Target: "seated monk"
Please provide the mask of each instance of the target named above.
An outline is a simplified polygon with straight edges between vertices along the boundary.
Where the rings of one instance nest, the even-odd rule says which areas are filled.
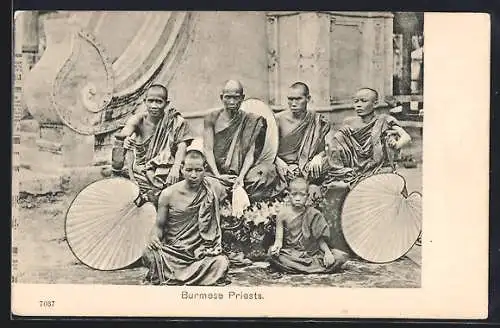
[[[216,179],[205,177],[205,160],[202,147],[194,146],[188,146],[182,168],[184,180],[166,188],[160,193],[157,216],[157,223],[147,250],[143,257],[143,262],[149,269],[145,278],[147,283],[170,285],[218,285],[227,283],[226,277],[229,265],[229,259],[222,254],[219,204],[225,193],[224,188]]]
[[[204,142],[208,165],[211,174],[233,190],[239,187],[243,187],[249,196],[250,201],[262,200],[279,194],[284,188],[278,176],[273,162],[274,158],[270,161],[261,161],[261,156],[266,136],[267,122],[264,117],[243,111],[240,107],[244,97],[243,87],[239,81],[230,80],[225,85],[220,96],[224,108],[210,113],[204,118]]]
[[[308,181],[302,177],[298,177],[291,180],[289,186],[289,203],[284,206],[277,215],[276,226],[276,235],[274,245],[269,248],[269,259],[271,268],[279,272],[313,274],[338,272],[347,259],[347,254],[331,247],[330,229],[322,213],[312,207],[306,205],[308,194]]]
[[[155,84],[149,87],[144,100],[147,111],[135,114],[130,118],[120,133],[121,136],[125,136],[124,148],[131,150],[127,151],[128,165],[128,176],[139,184],[141,193],[156,205],[159,194],[166,187],[179,181],[180,175],[180,167],[187,145],[191,142],[192,138],[187,122],[177,110],[171,107],[167,108],[169,104],[167,89],[161,85]]]
[[[411,141],[409,134],[403,129],[395,118],[386,114],[376,114],[374,108],[378,101],[378,92],[369,88],[361,88],[356,93],[353,100],[356,116],[346,118],[338,131],[332,131],[326,136],[327,152],[327,160],[325,165],[328,171],[328,180],[341,181],[351,184],[364,177],[380,172],[393,172],[395,168],[393,162],[397,152]]]
[[[325,146],[325,135],[330,131],[330,125],[323,116],[312,111],[307,108],[308,103],[311,98],[308,86],[301,82],[296,82],[289,87],[288,102],[289,109],[276,115],[279,133],[279,146],[276,161],[278,172],[283,180],[289,181],[293,176],[301,175],[311,180],[315,180],[320,177]]]

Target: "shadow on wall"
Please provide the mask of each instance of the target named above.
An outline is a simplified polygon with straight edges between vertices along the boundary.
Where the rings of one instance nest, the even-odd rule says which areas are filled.
[[[243,83],[247,98],[254,97],[268,101],[267,41],[266,32],[266,12],[197,12],[194,17],[194,30],[191,42],[171,81],[157,81],[168,85],[172,103],[180,111],[184,113],[203,111],[221,105],[219,95],[225,81],[229,79],[237,79]]]

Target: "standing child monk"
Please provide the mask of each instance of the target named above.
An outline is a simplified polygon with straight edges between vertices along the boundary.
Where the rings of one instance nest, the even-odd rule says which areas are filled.
[[[291,273],[315,274],[324,273],[331,273],[339,271],[347,259],[347,254],[339,250],[333,249],[330,244],[330,229],[322,213],[312,207],[306,205],[309,185],[307,181],[300,176],[290,181],[289,187],[290,193],[289,203],[282,208],[278,214],[276,226],[276,236],[274,245],[269,249],[270,261],[271,266],[276,270]]]

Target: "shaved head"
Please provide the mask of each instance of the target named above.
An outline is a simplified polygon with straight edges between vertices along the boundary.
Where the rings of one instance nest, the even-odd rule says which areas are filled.
[[[241,104],[245,97],[242,84],[236,80],[228,80],[225,84],[223,89],[220,95],[220,98],[225,108],[231,116],[236,114],[240,108]]]
[[[243,94],[243,86],[240,81],[234,80],[228,80],[225,84],[222,91],[223,95],[225,93],[234,93]]]
[[[303,95],[306,97],[308,97],[310,94],[309,88],[306,83],[300,82],[294,82],[290,87],[290,88],[297,89],[301,90]]]
[[[160,97],[165,100],[169,99],[168,98],[168,91],[166,87],[160,84],[153,84],[148,88],[147,95],[152,95]]]
[[[290,181],[289,184],[290,189],[299,189],[308,190],[309,186],[309,182],[305,178],[301,176],[297,176]]]
[[[192,160],[198,160],[202,162],[204,165],[205,161],[205,157],[200,151],[196,150],[190,150],[185,154],[184,163],[188,162]]]
[[[372,99],[377,100],[379,96],[377,91],[374,89],[366,87],[365,87],[358,89],[358,93],[367,93],[371,94],[372,98]]]

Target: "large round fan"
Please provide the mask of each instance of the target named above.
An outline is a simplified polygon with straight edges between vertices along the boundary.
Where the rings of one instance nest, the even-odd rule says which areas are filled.
[[[408,195],[404,178],[399,175],[391,173],[384,173],[375,175],[362,180],[348,193],[344,202],[341,217],[342,230],[346,241],[353,252],[362,258],[370,262],[383,263],[397,260],[408,252],[417,240],[421,231],[422,209],[421,194],[414,192]]]
[[[114,270],[123,268],[136,262],[142,255],[147,246],[148,240],[156,219],[156,210],[153,204],[149,202],[142,204],[134,202],[139,194],[139,187],[131,181],[123,178],[113,177],[95,182],[84,188],[75,198],[67,211],[65,226],[67,241],[74,255],[83,263],[90,267],[100,270]]]
[[[262,162],[270,161],[274,161],[277,153],[278,147],[278,129],[274,114],[271,108],[264,102],[258,99],[254,98],[248,98],[242,102],[241,106],[241,110],[262,116],[266,119],[267,123],[266,140],[263,149],[262,153],[259,159]]]

